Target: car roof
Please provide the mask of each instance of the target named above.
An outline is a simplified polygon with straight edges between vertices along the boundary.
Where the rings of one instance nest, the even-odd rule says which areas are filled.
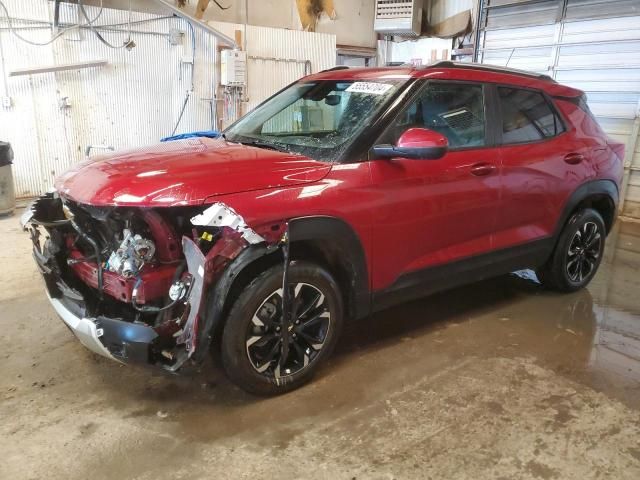
[[[542,90],[552,96],[559,97],[578,97],[584,94],[581,90],[559,84],[549,76],[523,70],[519,70],[483,64],[442,61],[428,65],[416,67],[406,65],[395,67],[361,68],[337,67],[308,76],[304,80],[350,80],[369,81],[389,79],[406,79],[410,78],[467,81],[474,81],[501,84]]]

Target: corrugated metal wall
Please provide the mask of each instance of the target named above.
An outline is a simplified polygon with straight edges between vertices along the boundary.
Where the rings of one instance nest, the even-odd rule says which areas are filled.
[[[70,32],[49,46],[31,46],[15,38],[6,28],[6,21],[0,21],[0,36],[7,70],[101,59],[107,60],[107,66],[89,69],[8,78],[8,93],[14,105],[7,109],[0,108],[0,139],[11,142],[15,152],[14,172],[17,196],[22,197],[36,195],[50,188],[54,177],[69,166],[83,158],[87,145],[110,145],[117,149],[156,142],[159,138],[171,134],[190,84],[190,61],[192,56],[191,34],[186,22],[178,18],[165,18],[134,12],[133,39],[137,46],[132,50],[107,48],[88,30]],[[213,37],[196,28],[195,33],[196,45],[194,87],[178,131],[188,131],[212,128],[211,102],[214,94],[216,45]],[[49,22],[53,19],[52,3],[45,0],[3,0],[13,17]],[[126,29],[128,11],[105,9],[96,24],[126,24],[115,28]],[[52,36],[49,29],[19,30],[22,35],[34,41],[44,42]],[[76,6],[63,3],[61,21],[77,23]],[[102,31],[103,36],[114,44],[122,44],[127,34]],[[172,28],[184,32],[180,45],[171,45],[168,34]],[[90,17],[97,15],[99,9],[86,7]],[[29,24],[23,21],[14,21],[14,27],[23,28]],[[60,107],[65,96],[70,106]]]
[[[246,32],[246,47],[248,58],[248,102],[245,107],[245,112],[250,110],[282,88],[305,75],[305,62],[310,62],[311,73],[315,73],[335,66],[337,57],[336,50],[336,35],[256,26],[248,26]],[[210,22],[211,26],[233,38],[235,29],[244,32],[244,25],[218,22]]]
[[[614,138],[629,145],[634,125],[640,112],[640,0],[543,0],[539,1],[485,0],[483,20],[485,27],[481,33],[479,61],[486,63],[525,69],[552,75],[557,81],[579,88],[587,92],[591,108],[606,132]],[[640,142],[630,154],[629,183],[625,205],[625,214],[640,217]]]

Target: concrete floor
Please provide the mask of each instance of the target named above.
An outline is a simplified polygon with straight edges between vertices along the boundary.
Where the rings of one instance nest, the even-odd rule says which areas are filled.
[[[349,326],[334,359],[309,386],[280,398],[262,399],[249,396],[230,384],[217,367],[191,378],[168,377],[140,368],[124,367],[91,354],[78,343],[50,309],[30,255],[28,238],[18,230],[18,216],[0,220],[0,346],[2,361],[0,380],[0,479],[149,479],[270,478],[529,479],[640,479],[640,225],[621,224],[609,238],[606,262],[589,289],[565,297],[543,291],[530,279],[514,276],[492,280],[398,307]]]

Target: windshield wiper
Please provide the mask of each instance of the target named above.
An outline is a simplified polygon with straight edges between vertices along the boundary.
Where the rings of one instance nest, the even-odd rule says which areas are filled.
[[[254,147],[268,149],[282,152],[289,153],[289,150],[284,147],[280,145],[262,141],[260,140],[253,140],[249,141],[244,141],[238,142],[243,145],[252,146]]]

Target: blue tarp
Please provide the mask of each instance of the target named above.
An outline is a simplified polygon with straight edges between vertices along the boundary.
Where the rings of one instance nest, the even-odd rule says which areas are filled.
[[[207,131],[202,131],[186,133],[176,135],[163,138],[159,141],[164,142],[179,140],[183,139],[200,137],[213,138],[217,138],[221,135],[218,131],[209,130]]]

